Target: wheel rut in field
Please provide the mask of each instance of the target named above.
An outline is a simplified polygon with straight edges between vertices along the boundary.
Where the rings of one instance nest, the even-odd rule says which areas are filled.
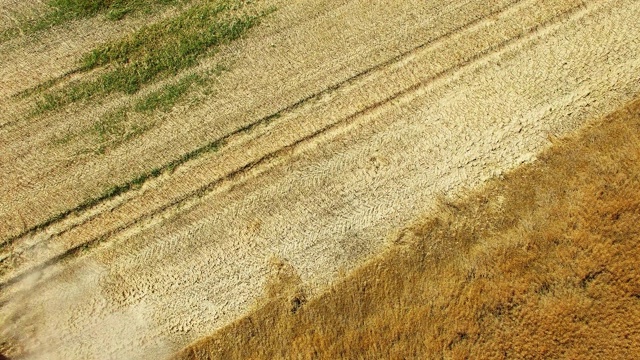
[[[303,98],[292,104],[282,108],[274,113],[257,120],[211,142],[203,147],[224,143],[233,137],[269,122],[283,114],[295,111],[299,108],[312,102],[320,100],[324,96],[335,92],[341,88],[358,84],[361,79],[374,72],[411,59],[412,55],[427,47],[444,42],[461,33],[488,21],[493,17],[527,1],[516,0],[510,2],[505,6],[489,13],[484,17],[477,18],[446,33],[379,64],[362,71],[355,75],[315,93]],[[72,215],[89,210],[111,200],[111,197],[100,197],[89,201],[90,206],[83,204],[67,210],[53,217],[49,220],[36,225],[18,234],[8,238],[1,243],[0,247],[10,245],[15,241],[26,236],[32,236],[39,232],[45,231],[49,228],[63,221]],[[162,167],[164,169],[175,167],[175,161]],[[201,148],[192,151],[192,153],[199,153]],[[186,158],[193,159],[195,157],[188,154]]]
[[[103,211],[93,212],[83,220],[50,232],[48,227],[10,240],[1,256],[0,265],[4,267],[3,274],[19,273],[9,278],[3,275],[0,288],[13,284],[31,273],[61,261],[84,254],[95,246],[144,221],[147,228],[170,213],[183,211],[188,203],[197,203],[201,197],[215,190],[221,185],[243,178],[248,172],[263,173],[275,159],[284,156],[296,147],[329,132],[339,132],[357,118],[366,119],[368,114],[423,87],[451,76],[472,64],[511,47],[542,30],[585,10],[584,2],[579,1],[557,4],[553,1],[546,2],[547,12],[532,19],[515,24],[511,19],[520,18],[533,11],[532,7],[540,6],[532,1],[516,1],[509,6],[458,28],[451,32],[367,70],[283,109],[277,113],[247,126],[215,141],[226,145],[203,164],[194,166],[207,170],[215,162],[236,164],[235,168],[224,167],[222,171],[195,177],[202,180],[187,186],[181,185],[178,193],[169,189],[177,184],[183,184],[193,169],[189,168],[175,179],[170,173],[153,189],[153,184],[120,201],[116,200],[112,207],[106,204]],[[289,134],[308,134],[300,138],[289,139],[284,145],[269,149],[258,139],[253,138],[251,132],[263,126],[262,133],[276,132],[282,135],[291,127],[287,125],[303,118],[322,118],[329,107],[348,108],[339,114],[323,119],[301,131],[294,131]],[[348,102],[364,92],[373,95],[357,110],[335,102]],[[259,149],[259,156],[248,159],[238,152],[246,152],[246,143]],[[425,74],[418,76],[413,75],[429,66],[433,67]],[[456,47],[450,44],[466,40],[468,48],[461,44]],[[435,60],[440,60],[439,66],[433,66]],[[239,164],[234,158],[246,161]],[[452,56],[446,52],[460,52]],[[23,244],[15,244],[19,240],[23,240]],[[142,206],[151,203],[156,206]],[[55,241],[55,246],[48,245]]]

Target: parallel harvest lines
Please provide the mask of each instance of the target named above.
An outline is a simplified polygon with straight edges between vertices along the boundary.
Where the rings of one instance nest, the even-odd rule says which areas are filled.
[[[327,44],[341,44],[348,54],[322,67],[306,62],[299,72],[282,75],[277,67],[269,76],[290,79],[292,84],[261,85],[259,89],[300,90],[291,97],[275,91],[245,100],[252,105],[231,109],[242,102],[229,94],[228,107],[217,106],[213,98],[206,108],[186,110],[177,121],[164,127],[166,144],[153,134],[142,149],[117,158],[132,167],[144,150],[161,158],[172,145],[171,159],[274,113],[279,115],[227,138],[218,152],[203,154],[131,191],[50,226],[42,231],[16,240],[6,259],[0,294],[0,319],[10,319],[14,332],[0,332],[0,337],[29,351],[43,351],[48,358],[91,358],[95,355],[117,358],[143,358],[174,350],[239,318],[260,301],[274,260],[287,264],[307,300],[359,265],[395,243],[396,235],[406,224],[434,208],[439,193],[453,197],[529,160],[548,145],[548,135],[562,136],[640,94],[640,40],[632,34],[640,33],[640,4],[632,0],[577,2],[558,1],[522,1],[487,19],[485,10],[472,14],[459,13],[454,26],[430,28],[422,44],[476,18],[485,19],[408,54],[287,111],[277,110],[396,56],[374,56],[397,40],[408,50],[420,44],[409,40],[416,23],[441,14],[423,16],[416,10],[409,29],[396,22],[383,45],[368,43],[357,53],[343,42],[327,39]],[[370,24],[364,12],[344,15],[342,25],[358,20],[358,27]],[[357,71],[340,71],[357,60],[369,61]],[[229,119],[231,131],[205,131]],[[371,1],[352,1],[348,7],[370,9]],[[332,26],[311,25],[311,29],[331,33]],[[385,5],[411,11],[398,5],[408,3],[389,0]],[[294,60],[310,59],[300,47]],[[315,54],[333,53],[314,43]],[[237,66],[251,74],[259,66]],[[50,345],[43,349],[33,345],[32,339]],[[368,14],[373,17],[388,13],[379,9]],[[199,131],[203,138],[188,137]],[[279,60],[271,54],[269,65]],[[182,146],[189,138],[198,140]],[[327,79],[317,77],[322,70]]]
[[[223,183],[232,183],[250,170],[256,175],[267,170],[255,167],[270,167],[275,159],[286,155],[291,149],[318,136],[345,126],[358,117],[366,121],[369,113],[437,80],[446,82],[446,78],[470,64],[498,52],[546,27],[571,16],[584,7],[582,1],[559,3],[549,0],[544,3],[527,1],[508,8],[488,19],[468,24],[457,31],[413,50],[335,87],[282,111],[278,119],[268,119],[263,126],[254,125],[221,139],[227,144],[220,152],[163,179],[158,179],[158,183],[139,191],[140,195],[129,199],[103,212],[94,214],[82,223],[77,223],[54,234],[47,234],[35,242],[29,238],[24,241],[25,247],[13,246],[10,255],[5,254],[1,264],[11,268],[11,278],[3,277],[5,286],[13,283],[32,270],[39,269],[74,255],[84,254],[85,250],[139,223],[144,219],[165,218],[164,212],[178,212],[199,202],[202,196],[217,189]],[[145,227],[152,226],[156,221],[150,219]],[[46,242],[55,242],[55,246],[49,247]]]
[[[367,100],[371,103],[383,101],[387,94],[403,90],[402,89],[407,80],[389,81],[382,85],[382,89],[377,89],[379,93],[367,94],[369,83],[374,79],[385,75],[400,77],[401,74],[392,74],[399,71],[406,71],[405,66],[407,62],[412,61],[413,55],[434,46],[443,47],[453,38],[466,31],[472,31],[476,27],[483,23],[491,22],[490,18],[506,11],[523,0],[517,0],[504,7],[489,13],[484,17],[476,19],[453,30],[373,67],[367,69],[345,80],[335,84],[319,92],[308,96],[270,115],[248,124],[191,152],[201,154],[194,156],[184,156],[188,161],[207,152],[198,151],[214,144],[225,144],[231,139],[252,130],[257,127],[268,124],[277,118],[305,106],[311,106],[316,103],[324,103],[335,100],[340,97],[344,97],[342,103],[333,103],[327,107],[339,106],[341,108],[353,106],[353,99],[347,96],[376,95],[376,99],[364,99],[357,104],[362,108],[367,106]],[[9,246],[15,241],[23,237],[32,235],[37,237],[39,232],[46,232],[50,235],[58,234],[78,225],[77,221],[72,221],[70,226],[61,226],[61,230],[47,231],[47,229],[73,215],[77,215],[110,200],[109,197],[93,199],[87,203],[95,203],[95,205],[88,206],[82,205],[69,209],[48,221],[39,224],[19,234],[9,238],[0,245]],[[184,162],[174,161],[162,167],[160,172],[149,177],[153,179],[161,175],[168,169],[172,169],[185,163]],[[433,73],[450,66],[452,60],[440,55],[439,62],[439,68],[433,69]],[[447,14],[443,14],[443,21],[447,21],[446,15],[456,15],[459,7],[453,7]],[[423,69],[416,69],[414,74],[406,74],[406,76],[414,76],[420,78],[419,72]],[[431,72],[426,72],[426,78],[420,81],[428,81]],[[107,210],[112,211],[115,205],[111,206],[107,205]],[[419,64],[415,64],[410,69],[415,69]],[[95,214],[85,218],[90,220]]]
[[[11,198],[5,199],[5,209],[0,209],[0,220],[4,239],[27,233],[31,229],[52,224],[49,220],[67,216],[70,210],[89,200],[99,198],[106,188],[124,183],[140,174],[159,168],[184,154],[204,146],[213,139],[219,139],[239,129],[244,129],[256,122],[322,92],[327,87],[337,86],[346,79],[364,71],[375,63],[359,65],[368,55],[348,50],[336,61],[323,61],[326,67],[318,67],[316,63],[294,65],[281,75],[275,71],[275,78],[258,78],[259,84],[252,84],[250,79],[255,71],[260,74],[276,70],[264,61],[246,61],[252,71],[239,69],[221,80],[228,81],[220,91],[228,94],[231,102],[223,102],[217,97],[201,109],[195,109],[183,119],[177,114],[168,116],[167,124],[158,127],[137,142],[139,146],[127,144],[103,156],[84,156],[77,158],[61,149],[48,149],[46,140],[100,115],[99,110],[84,109],[67,116],[53,116],[6,133],[0,141],[6,144],[7,164],[0,163],[0,171],[13,161],[19,162],[21,172],[17,173],[15,168],[8,169],[3,188],[16,194]],[[424,6],[429,9],[437,5],[432,14],[428,14],[413,26],[424,35],[407,42],[412,47],[420,41],[429,41],[479,18],[514,1],[498,1],[488,6],[483,2],[458,1],[445,6],[440,2],[429,2]],[[282,94],[276,93],[276,98],[272,98],[274,83],[286,81]],[[301,31],[302,25],[277,36],[289,37]],[[283,61],[278,53],[268,54],[272,62]],[[324,52],[308,58],[317,62],[327,56]],[[296,93],[291,89],[298,83],[306,89]],[[41,179],[31,187],[24,186],[33,178]],[[124,169],[116,164],[127,161],[131,168]],[[386,51],[377,43],[371,51]],[[396,55],[388,51],[379,60],[388,60],[388,55]],[[267,41],[276,41],[277,35],[268,35]],[[304,41],[313,41],[315,35],[310,33]],[[355,74],[345,70],[352,67],[358,70]],[[43,147],[44,152],[33,152],[37,147]],[[241,85],[241,89],[235,89],[234,81]],[[153,158],[143,162],[150,154],[156,154]],[[47,206],[39,206],[35,201],[44,202]],[[327,71],[329,76],[321,75],[320,71]],[[59,191],[43,191],[53,187]],[[215,116],[205,110],[215,110]],[[140,153],[143,146],[149,150]],[[91,173],[90,182],[86,175]]]

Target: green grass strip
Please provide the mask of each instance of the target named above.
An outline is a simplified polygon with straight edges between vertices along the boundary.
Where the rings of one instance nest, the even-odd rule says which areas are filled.
[[[10,40],[22,34],[28,35],[39,32],[76,20],[91,18],[96,16],[101,15],[110,20],[115,21],[122,19],[130,14],[138,13],[151,14],[160,10],[168,6],[173,6],[187,4],[193,0],[49,0],[45,2],[44,7],[37,15],[29,17],[27,14],[12,14],[17,20],[16,26],[10,28],[0,32],[0,43]]]
[[[179,100],[191,89],[194,84],[202,84],[207,80],[198,74],[192,74],[181,79],[176,84],[169,84],[157,91],[150,93],[135,104],[132,108],[137,112],[141,112],[148,113],[156,111],[161,111],[166,112],[172,109]]]
[[[135,117],[131,117],[132,113],[141,113],[150,114],[159,111],[164,112],[168,112],[195,86],[204,87],[210,79],[206,75],[192,74],[181,79],[175,83],[165,85],[160,89],[150,93],[142,98],[132,106],[125,106],[104,115],[99,121],[94,124],[91,133],[97,138],[100,145],[96,151],[99,154],[103,153],[109,148],[120,144],[142,134],[154,126],[154,121],[144,121],[140,122],[134,121]]]
[[[189,9],[174,18],[143,28],[126,39],[101,46],[82,57],[82,71],[88,71],[108,64],[112,69],[91,81],[82,81],[71,84],[55,92],[46,93],[36,104],[35,115],[56,110],[71,103],[92,98],[97,95],[105,95],[115,92],[130,94],[136,93],[142,86],[152,82],[163,76],[176,74],[180,71],[195,65],[200,57],[222,45],[240,37],[248,30],[257,24],[267,12],[252,15],[224,16],[233,10],[237,10],[239,5],[234,1],[224,1],[213,4],[200,5]]]
[[[76,20],[94,17],[100,14],[104,14],[109,20],[120,20],[130,13],[139,12],[150,12],[155,8],[171,5],[175,5],[187,2],[184,0],[50,0],[46,3],[51,10],[47,12],[41,17],[32,22],[25,27],[26,32],[36,32],[71,21]]]

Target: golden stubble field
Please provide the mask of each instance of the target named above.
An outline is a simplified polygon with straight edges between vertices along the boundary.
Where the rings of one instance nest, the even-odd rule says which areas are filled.
[[[253,2],[256,9],[275,7],[254,29],[176,76],[225,68],[211,86],[164,112],[130,116],[145,125],[142,130],[107,143],[91,134],[104,115],[145,97],[172,80],[168,77],[131,95],[116,93],[71,104],[57,111],[33,115],[34,95],[19,95],[53,78],[52,91],[101,76],[109,67],[78,73],[76,58],[98,44],[123,36],[148,22],[168,20],[182,9],[169,7],[144,18],[133,16],[115,24],[96,18],[81,20],[34,37],[25,35],[0,43],[2,86],[0,93],[0,241],[0,333],[2,350],[11,356],[39,358],[153,358],[169,354],[233,321],[260,304],[275,263],[293,268],[308,299],[318,295],[338,278],[390,246],[401,228],[426,212],[435,211],[438,196],[452,197],[535,158],[550,142],[615,109],[636,96],[640,89],[640,5],[633,1],[381,1]]]
[[[566,138],[559,139],[533,163],[524,165],[458,199],[441,198],[438,210],[418,219],[401,231],[394,245],[315,298],[308,299],[294,268],[277,262],[268,284],[268,295],[259,308],[213,334],[192,344],[176,354],[175,359],[284,358],[458,359],[471,358],[509,359],[513,358],[634,359],[640,348],[640,233],[637,223],[640,218],[640,100],[636,100]]]

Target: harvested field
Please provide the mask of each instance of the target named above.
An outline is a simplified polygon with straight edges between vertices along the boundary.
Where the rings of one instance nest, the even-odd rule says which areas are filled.
[[[271,298],[261,309],[176,354],[176,359],[375,358],[520,358],[633,359],[640,351],[640,231],[637,224],[640,219],[640,100],[636,100],[575,136],[558,141],[533,164],[518,169],[461,199],[444,199],[437,212],[405,228],[396,245],[317,298],[306,303],[293,269],[282,266],[273,278]]]
[[[554,140],[621,106],[640,94],[640,4],[634,1],[403,1],[317,1],[313,3],[270,1],[193,1],[183,7],[168,7],[147,16],[133,14],[113,23],[99,16],[79,19],[35,35],[14,38],[0,44],[1,86],[0,145],[0,338],[0,353],[33,358],[153,358],[168,355],[228,324],[260,304],[274,263],[295,270],[296,278],[308,299],[320,294],[338,278],[393,245],[397,233],[416,218],[436,209],[439,195],[453,197],[534,159]],[[166,34],[159,30],[190,11],[201,16],[206,9],[214,24],[235,24],[246,15],[260,17],[253,25],[218,42],[197,42],[207,47],[181,47],[193,31]],[[139,63],[158,67],[129,90],[96,86],[90,95],[75,89],[80,85],[98,83],[118,69],[129,69]],[[157,65],[153,53],[135,52],[156,46],[140,34],[153,34],[177,45],[166,52],[187,50],[193,61],[177,66]],[[80,61],[95,48],[95,68]],[[111,52],[126,46],[98,47],[103,43],[124,44],[133,52]]]

